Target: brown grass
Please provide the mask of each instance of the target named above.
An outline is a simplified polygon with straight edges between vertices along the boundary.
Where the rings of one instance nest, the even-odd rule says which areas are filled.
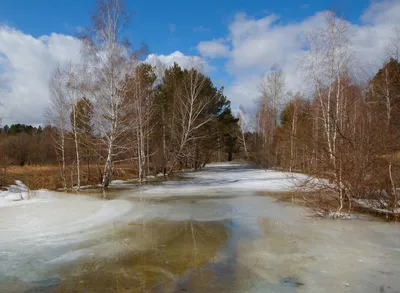
[[[26,165],[24,166],[11,166],[7,168],[7,174],[5,182],[3,185],[9,185],[14,184],[15,180],[20,180],[31,189],[49,189],[54,190],[62,187],[62,182],[59,167],[56,165]],[[81,175],[81,185],[95,185],[101,183],[101,169],[96,165],[89,165],[89,171],[87,166],[82,166]],[[119,179],[124,180],[136,178],[136,173],[129,164],[115,166],[114,175],[114,179]],[[70,167],[67,168],[67,184],[69,188],[71,185],[71,172],[73,172],[72,180],[76,181],[76,171]]]

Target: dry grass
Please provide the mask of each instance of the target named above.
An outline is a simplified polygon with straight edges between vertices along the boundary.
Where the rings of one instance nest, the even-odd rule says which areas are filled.
[[[49,189],[54,190],[62,187],[62,182],[58,165],[26,165],[24,166],[12,166],[8,167],[4,185],[9,185],[14,184],[15,180],[20,180],[31,189]],[[89,171],[87,166],[82,166],[81,185],[95,185],[101,183],[101,169],[96,165],[89,165]],[[115,166],[114,179],[118,179],[125,180],[135,178],[137,175],[130,165],[126,164],[124,165],[119,165]],[[70,167],[67,170],[67,185],[70,186],[72,180],[76,181],[76,171]],[[72,179],[70,178],[72,173]]]

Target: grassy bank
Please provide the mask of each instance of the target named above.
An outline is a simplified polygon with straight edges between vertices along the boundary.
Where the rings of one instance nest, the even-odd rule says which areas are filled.
[[[20,180],[31,189],[35,190],[38,189],[49,189],[54,190],[60,188],[63,186],[59,168],[57,165],[27,165],[23,166],[11,166],[7,168],[5,177],[3,181],[3,186],[14,184],[15,180]],[[96,165],[92,165],[88,166],[83,166],[81,172],[81,185],[96,185],[101,183],[101,168]],[[127,180],[138,177],[135,171],[127,164],[123,165],[115,165],[114,179]],[[67,170],[67,186],[70,187],[72,180],[76,185],[76,170],[69,168]]]

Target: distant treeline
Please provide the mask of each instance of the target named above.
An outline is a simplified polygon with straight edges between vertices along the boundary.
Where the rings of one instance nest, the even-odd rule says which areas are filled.
[[[0,167],[12,165],[18,165],[22,166],[26,164],[57,164],[57,156],[54,147],[52,137],[54,134],[54,130],[50,125],[43,128],[41,126],[37,127],[23,124],[13,124],[9,126],[6,125],[0,129]]]
[[[10,126],[6,125],[2,128],[0,126],[0,132],[1,134],[10,135],[15,135],[21,133],[34,134],[38,134],[42,132],[43,130],[43,128],[41,126],[37,127],[31,126],[33,125],[19,124],[11,124]]]

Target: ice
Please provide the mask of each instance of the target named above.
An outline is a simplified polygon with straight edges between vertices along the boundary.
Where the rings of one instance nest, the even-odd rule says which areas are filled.
[[[257,169],[253,167],[229,163],[210,165],[199,171],[180,174],[183,179],[142,186],[124,184],[128,189],[121,189],[114,200],[105,200],[97,197],[42,190],[33,192],[31,199],[18,197],[20,192],[28,192],[26,188],[17,182],[18,192],[11,188],[1,192],[0,205],[0,293],[2,281],[17,279],[24,282],[41,282],[45,280],[61,280],[60,269],[76,265],[93,258],[114,261],[116,255],[120,256],[128,250],[133,252],[156,248],[157,244],[147,245],[140,235],[132,234],[128,237],[119,231],[131,231],[136,224],[162,220],[171,223],[180,223],[190,220],[199,223],[218,223],[227,229],[229,237],[212,259],[212,267],[224,267],[223,272],[230,272],[226,277],[238,292],[380,292],[382,285],[384,292],[398,292],[400,288],[400,232],[398,225],[359,218],[348,221],[310,217],[310,211],[295,205],[279,202],[272,198],[259,195],[260,190],[274,192],[292,190],[305,175]],[[220,275],[216,274],[212,280],[219,282]],[[208,233],[202,226],[200,233]],[[181,276],[172,276],[178,280]]]
[[[106,201],[86,196],[81,196],[41,190],[33,199],[14,202],[14,204],[4,204],[0,209],[0,281],[2,276],[15,276],[25,281],[31,281],[41,277],[46,263],[49,263],[69,253],[81,254],[73,251],[79,250],[82,244],[89,242],[112,228],[114,223],[122,216],[132,209],[132,204],[123,200]],[[9,190],[6,198],[12,197]],[[35,267],[32,269],[33,263]]]
[[[277,171],[260,169],[249,166],[243,166],[237,163],[219,163],[215,164],[210,164],[198,171],[180,174],[187,179],[183,182],[168,182],[156,187],[143,187],[140,194],[146,197],[165,195],[163,196],[169,196],[172,194],[180,194],[189,195],[197,193],[205,193],[207,190],[215,192],[227,190],[265,191],[276,192],[292,191],[306,179],[309,179],[306,175],[294,173],[282,172]]]
[[[44,199],[44,198],[40,196],[42,193],[36,198],[37,192],[38,191],[32,191],[25,185],[20,181],[16,180],[14,185],[9,186],[5,191],[0,191],[0,207],[3,206],[7,206],[12,205],[21,204],[21,201],[29,200],[34,198],[38,199]]]

